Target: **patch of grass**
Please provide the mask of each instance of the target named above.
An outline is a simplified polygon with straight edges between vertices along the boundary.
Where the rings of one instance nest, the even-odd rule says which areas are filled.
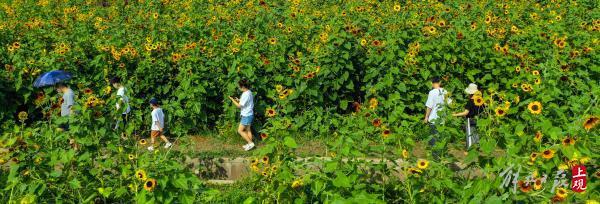
[[[234,184],[227,185],[207,184],[206,186],[211,190],[203,192],[201,195],[201,200],[205,203],[241,203],[245,200],[258,194],[250,177],[236,181]]]
[[[246,143],[238,136],[227,137],[219,135],[215,133],[209,133],[204,135],[190,136],[180,139],[182,151],[187,152],[193,155],[198,155],[204,157],[228,157],[232,158],[239,157],[248,157],[253,156],[252,151],[244,151],[241,146]],[[310,156],[326,156],[327,151],[326,140],[322,138],[313,138],[309,139],[301,137],[298,137],[297,142],[299,147],[296,151],[296,155],[303,157]],[[260,148],[264,145],[261,141],[256,142],[256,148]]]

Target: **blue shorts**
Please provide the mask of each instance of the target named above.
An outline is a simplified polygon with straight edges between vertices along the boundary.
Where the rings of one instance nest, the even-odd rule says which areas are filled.
[[[246,126],[250,126],[253,120],[253,115],[249,115],[251,116],[242,116],[241,119],[240,124]]]

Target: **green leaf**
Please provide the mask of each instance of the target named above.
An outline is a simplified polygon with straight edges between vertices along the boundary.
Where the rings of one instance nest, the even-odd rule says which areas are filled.
[[[341,102],[340,100],[340,109],[345,110],[346,110],[348,105],[348,101],[346,101],[342,100]]]
[[[109,187],[107,188],[99,188],[97,189],[98,191],[103,197],[108,198],[110,196],[112,189],[113,188]]]
[[[324,171],[327,172],[333,172],[337,170],[338,168],[338,163],[333,161],[329,162],[325,165],[325,167]]]
[[[490,155],[488,154],[492,153],[496,146],[496,141],[492,139],[489,139],[485,138],[480,141],[480,148],[484,153]]]
[[[284,145],[287,145],[285,146],[292,148],[296,148],[297,146],[297,144],[295,140],[296,139],[292,139],[294,138],[287,136],[289,137],[285,137],[284,140]]]
[[[336,177],[333,181],[333,185],[337,187],[343,187],[347,188],[351,187],[350,182],[350,181],[347,176],[344,173],[340,172],[336,172]]]
[[[177,188],[183,189],[187,189],[187,181],[185,177],[178,177],[177,179],[171,180],[172,184]]]
[[[420,72],[422,77],[424,78],[422,79],[429,79],[430,73],[430,71],[428,70],[421,70],[421,72]]]
[[[245,200],[244,200],[243,204],[250,204],[254,203],[256,199],[253,197],[249,197]]]
[[[69,182],[70,186],[75,189],[81,188],[80,182],[79,182],[77,178],[75,178]]]

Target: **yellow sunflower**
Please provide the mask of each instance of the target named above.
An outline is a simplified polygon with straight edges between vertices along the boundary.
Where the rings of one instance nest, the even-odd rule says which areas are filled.
[[[276,85],[275,88],[277,92],[282,92],[283,90],[283,86],[281,85]]]
[[[277,43],[277,39],[273,37],[271,38],[269,38],[268,42],[273,45],[275,45]]]
[[[535,161],[538,155],[538,153],[534,152],[532,152],[530,156],[530,161],[533,162]]]
[[[278,97],[280,98],[278,99],[282,99],[282,100],[286,98],[287,98],[288,95],[283,93],[280,93]]]
[[[590,158],[591,157],[583,157],[578,161],[582,164],[585,164],[589,162]]]
[[[541,83],[541,78],[536,78],[534,82],[536,85],[542,84]]]
[[[110,86],[106,86],[104,89],[104,93],[106,94],[110,94],[112,90],[112,87]]]
[[[389,136],[391,133],[392,132],[388,129],[384,129],[382,132],[382,136],[385,138],[389,137]]]
[[[535,189],[533,190],[540,190],[542,187],[542,182],[540,178],[536,178],[534,182],[533,188]]]
[[[406,159],[409,157],[409,152],[405,149],[403,149],[402,152],[402,156],[405,160]]]
[[[373,126],[378,127],[382,126],[381,125],[381,119],[377,118],[375,118],[372,122]]]
[[[372,98],[369,100],[370,108],[373,109],[377,108],[378,104],[378,100],[376,98]]]
[[[533,70],[532,73],[532,75],[537,76],[540,74],[538,70]]]
[[[302,186],[303,184],[301,180],[296,180],[292,182],[291,187],[294,188],[298,188]]]
[[[543,134],[539,131],[537,131],[534,137],[534,141],[538,143],[542,141],[541,140],[543,136]]]
[[[556,192],[556,196],[557,196],[564,199],[565,198],[567,197],[568,193],[566,189],[562,188],[558,188]]]
[[[252,171],[257,172],[259,171],[259,169],[257,165],[251,165],[251,167]]]
[[[84,94],[89,95],[93,93],[93,91],[89,88],[85,88],[84,90]]]
[[[154,189],[157,185],[157,183],[155,179],[149,179],[145,181],[144,185],[144,189],[148,191],[150,191],[154,190]]]
[[[574,138],[566,137],[567,138],[563,139],[562,144],[565,146],[573,145],[575,144],[575,140]]]
[[[485,100],[480,96],[478,95],[474,95],[472,98],[473,101],[475,105],[479,107],[480,106],[484,105],[485,104]]]
[[[417,175],[422,173],[422,169],[421,171],[420,169],[411,167],[411,168],[408,169],[408,171],[412,174],[417,174]]]
[[[136,178],[140,180],[145,181],[147,179],[147,175],[145,171],[140,169],[141,170],[137,170],[135,174]]]
[[[394,5],[394,9],[393,7],[394,11],[399,12],[401,10],[401,6],[398,4]]]
[[[146,145],[147,144],[147,140],[143,139],[142,138],[139,142],[140,145]]]
[[[443,20],[439,20],[438,22],[438,26],[440,27],[444,27],[446,24],[447,23]]]
[[[424,159],[419,159],[417,162],[417,167],[420,169],[426,169],[428,167],[429,163],[430,162]]]
[[[541,113],[542,111],[542,105],[541,103],[537,101],[532,101],[534,102],[529,103],[528,107],[529,111],[533,114],[537,114],[536,115]]]
[[[554,151],[550,149],[548,149],[542,152],[542,157],[546,159],[551,159],[554,155]]]
[[[496,116],[501,117],[505,116],[506,114],[506,110],[502,107],[497,107],[495,110],[495,112]]]
[[[267,107],[266,114],[268,117],[272,117],[276,116],[277,113],[276,112],[273,108],[268,108]]]
[[[261,162],[265,164],[269,164],[269,157],[268,156],[264,156],[261,160]]]
[[[518,183],[519,188],[522,192],[526,193],[530,191],[532,188],[532,187],[529,183],[522,180],[519,180]]]
[[[564,201],[565,199],[556,195],[551,198],[552,203],[558,203]]]
[[[129,160],[131,160],[135,159],[135,156],[133,154],[129,154],[128,156]]]
[[[28,117],[28,113],[24,111],[22,111],[18,113],[18,117],[20,121],[25,121]]]
[[[590,116],[584,121],[583,125],[584,129],[588,131],[592,129],[598,125],[599,123],[600,125],[600,118],[596,116]]]
[[[522,90],[526,92],[530,92],[532,90],[532,86],[531,88],[530,84],[524,83],[522,84],[521,85]]]

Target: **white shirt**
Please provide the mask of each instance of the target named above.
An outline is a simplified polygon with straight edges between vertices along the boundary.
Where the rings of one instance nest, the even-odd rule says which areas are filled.
[[[63,93],[62,99],[63,97],[63,101],[61,105],[61,116],[69,116],[71,113],[72,106],[75,104],[74,94],[72,90],[70,88],[66,88],[68,89]]]
[[[160,129],[164,128],[164,114],[161,108],[157,108],[153,110],[151,114],[152,116],[152,123],[151,130],[159,131]],[[159,126],[156,124],[157,120],[160,124],[160,126]]]
[[[244,92],[243,92],[241,96],[239,104],[240,104],[241,108],[241,116],[249,116],[253,115],[253,111],[254,103],[252,91],[248,90]]]
[[[434,89],[429,92],[426,104],[425,104],[428,108],[432,109],[429,116],[428,121],[429,122],[431,122],[436,119],[439,118],[438,113],[438,111],[442,110],[444,105],[446,104],[445,100],[445,96],[447,92],[442,88],[437,88],[439,89]]]
[[[130,107],[128,103],[128,97],[125,93],[126,91],[125,87],[120,87],[117,91],[117,96],[121,97],[120,98],[120,100],[122,100],[125,107],[123,114],[128,114],[130,111]],[[116,104],[116,108],[119,109],[120,109],[120,106],[118,102]]]

